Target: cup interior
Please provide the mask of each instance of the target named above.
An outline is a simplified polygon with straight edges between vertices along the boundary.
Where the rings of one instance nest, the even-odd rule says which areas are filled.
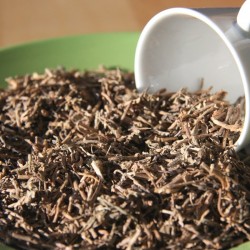
[[[234,49],[225,35],[209,18],[193,10],[181,9],[170,9],[160,13],[156,16],[147,24],[142,33],[139,40],[136,51],[135,66],[135,76],[138,89],[144,89],[149,88],[152,92],[161,88],[165,88],[170,91],[176,91],[184,87],[191,91],[198,90],[201,86],[203,80],[203,88],[213,87],[213,92],[224,89],[228,92],[227,99],[231,102],[235,102],[239,96],[244,96],[244,89],[239,64],[240,62]]]

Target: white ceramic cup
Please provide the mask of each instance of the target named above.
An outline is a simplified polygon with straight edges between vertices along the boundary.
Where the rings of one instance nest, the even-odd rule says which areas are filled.
[[[227,98],[230,102],[234,102],[241,96],[245,96],[245,118],[243,128],[240,136],[236,144],[236,150],[241,149],[250,143],[250,0],[245,1],[240,10],[236,9],[200,9],[199,11],[185,8],[173,8],[162,11],[152,18],[146,25],[141,34],[136,48],[135,61],[135,77],[136,85],[139,91],[147,90],[152,92],[164,88],[170,91],[176,91],[185,86],[190,91],[194,91],[201,87],[200,83],[203,78],[204,82],[204,88],[213,87],[213,91],[224,90],[228,92]]]

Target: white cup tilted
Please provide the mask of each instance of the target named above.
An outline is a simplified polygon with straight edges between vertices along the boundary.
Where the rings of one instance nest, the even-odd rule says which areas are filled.
[[[201,79],[204,79],[204,88],[213,87],[213,91],[224,90],[228,92],[227,100],[234,102],[241,96],[245,96],[245,117],[242,131],[238,140],[235,145],[236,150],[240,150],[250,143],[250,30],[250,0],[246,0],[239,11],[234,9],[227,9],[195,10],[184,8],[173,8],[162,11],[152,18],[145,26],[139,38],[135,55],[135,77],[136,85],[139,91],[146,90],[153,92],[162,88],[165,88],[170,91],[177,91],[185,86],[191,91],[197,90],[200,86]]]

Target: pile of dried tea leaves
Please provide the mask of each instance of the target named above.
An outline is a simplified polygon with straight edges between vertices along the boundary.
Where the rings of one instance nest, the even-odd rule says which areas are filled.
[[[47,70],[41,75],[35,73],[22,77],[8,79],[9,88],[0,92],[0,238],[7,243],[22,249],[183,249],[227,249],[250,239],[250,167],[239,159],[233,148],[242,127],[242,100],[232,106],[224,100],[226,93],[222,91],[213,94],[207,89],[190,94],[185,88],[173,94],[163,90],[155,94],[144,93],[138,94],[135,88],[133,74],[117,70],[102,69],[89,72],[58,70]]]

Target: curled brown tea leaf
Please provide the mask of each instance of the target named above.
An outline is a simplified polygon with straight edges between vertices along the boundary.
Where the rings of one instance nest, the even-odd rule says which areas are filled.
[[[115,70],[101,69],[96,71],[86,72],[58,70],[47,70],[41,75],[35,74],[9,79],[9,88],[0,92],[0,238],[7,243],[23,249],[213,249],[227,249],[250,239],[250,171],[247,155],[242,161],[232,148],[238,138],[242,125],[242,113],[243,99],[232,106],[224,100],[226,93],[222,91],[213,93],[206,89],[190,94],[185,88],[173,94],[163,90],[155,94],[137,93],[135,88],[133,74]]]

